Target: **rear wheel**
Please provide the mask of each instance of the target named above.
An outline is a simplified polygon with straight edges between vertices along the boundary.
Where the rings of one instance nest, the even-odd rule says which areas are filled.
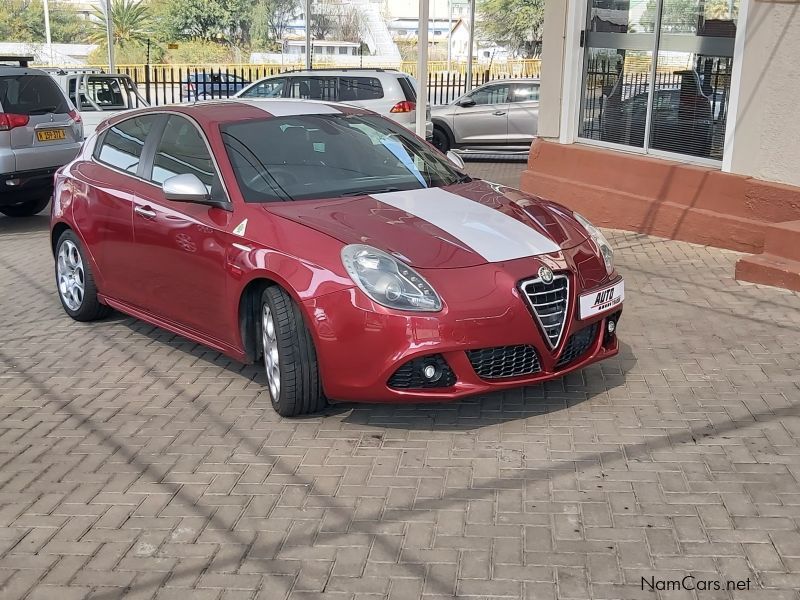
[[[42,211],[50,203],[50,194],[48,193],[16,204],[8,205],[0,205],[0,213],[4,214],[10,217],[23,217],[32,216]]]
[[[440,127],[434,126],[431,142],[437,149],[444,153],[450,150],[451,146],[447,133]]]
[[[78,321],[91,321],[107,316],[110,312],[111,308],[100,303],[97,294],[97,290],[90,267],[76,235],[70,229],[62,234],[57,242],[55,272],[57,287],[62,306],[69,316]]]
[[[272,286],[265,289],[262,295],[259,321],[264,363],[272,406],[277,413],[287,418],[321,411],[327,404],[321,385],[316,354],[311,334],[305,324],[300,309],[286,292],[278,286]]]

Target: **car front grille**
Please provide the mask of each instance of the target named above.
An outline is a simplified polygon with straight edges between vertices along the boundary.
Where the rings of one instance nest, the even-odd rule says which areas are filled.
[[[566,275],[555,274],[551,283],[546,283],[540,278],[531,279],[521,282],[520,289],[528,302],[551,348],[556,348],[559,344],[564,331],[569,299],[569,281]]]
[[[595,323],[587,327],[576,332],[569,337],[559,358],[556,365],[556,369],[563,368],[582,356],[590,347],[596,339],[599,326],[599,323]]]
[[[529,345],[508,346],[480,349],[467,351],[467,355],[477,375],[481,378],[486,380],[520,376],[533,374],[539,372],[541,368],[539,357],[534,347]]]

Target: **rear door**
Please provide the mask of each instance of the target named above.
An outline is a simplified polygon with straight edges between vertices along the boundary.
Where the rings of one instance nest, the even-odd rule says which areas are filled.
[[[280,77],[262,80],[247,89],[240,97],[249,98],[280,98],[284,96],[284,91],[286,87],[286,78]]]
[[[309,99],[336,102],[338,98],[338,78],[335,76],[309,76],[304,75],[289,77],[289,82],[288,97],[299,99]]]
[[[505,144],[508,136],[508,119],[510,86],[508,82],[485,85],[475,90],[468,97],[475,101],[474,105],[457,107],[454,116],[454,133],[457,143],[468,145]]]
[[[528,145],[532,143],[538,132],[539,94],[540,89],[538,83],[514,83],[511,88],[510,96],[508,124],[508,143]]]
[[[26,72],[0,77],[0,112],[13,116],[17,125],[0,134],[8,140],[7,145],[14,155],[16,171],[29,171],[62,165],[73,158],[82,139],[82,126],[74,120],[74,108],[56,82],[49,75]]]

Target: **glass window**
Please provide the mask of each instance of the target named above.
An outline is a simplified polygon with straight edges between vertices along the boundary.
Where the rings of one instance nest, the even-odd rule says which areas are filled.
[[[722,160],[739,0],[588,0],[589,6],[579,133],[580,137],[637,147]]]
[[[289,97],[294,98],[333,101],[337,100],[337,77],[290,77],[290,82]]]
[[[247,202],[268,202],[337,197],[444,186],[468,179],[453,168],[446,158],[418,139],[401,125],[378,116],[337,114],[278,117],[243,123],[232,123],[221,127],[222,137],[240,189]]]
[[[242,97],[265,98],[278,98],[283,96],[286,80],[283,78],[277,78],[265,80],[255,85],[242,94]]]
[[[70,109],[65,97],[57,83],[49,75],[11,75],[0,77],[0,112],[29,115],[53,113],[58,114],[67,114]]]
[[[153,115],[146,115],[125,120],[108,129],[104,134],[101,142],[95,152],[96,159],[111,166],[135,175],[139,166],[141,154],[147,137],[157,117]]]
[[[170,115],[155,154],[153,165],[152,174],[150,178],[153,182],[161,184],[171,177],[183,174],[194,174],[204,183],[211,194],[216,195],[220,194],[221,187],[212,158],[204,139],[196,126],[186,118],[178,116]]]
[[[380,81],[376,78],[366,77],[339,77],[338,101],[344,102],[353,101],[374,100],[382,98],[384,95]]]
[[[346,47],[339,47],[338,52],[338,54],[343,55],[347,55],[348,53],[348,48]]]
[[[513,102],[539,102],[539,84],[518,84],[513,86],[510,100]]]
[[[510,86],[509,84],[496,84],[494,85],[489,85],[476,90],[470,94],[470,98],[478,105],[485,105],[505,103],[508,101]]]
[[[80,100],[80,111],[96,111],[95,105],[101,110],[121,110],[133,107],[124,80],[112,77],[89,77],[81,89]],[[70,98],[77,106],[75,89],[80,80],[76,78],[69,81]]]

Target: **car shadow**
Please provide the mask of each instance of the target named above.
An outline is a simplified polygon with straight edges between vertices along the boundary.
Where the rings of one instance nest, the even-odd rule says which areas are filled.
[[[0,235],[4,234],[25,233],[48,231],[50,219],[48,210],[33,216],[27,217],[7,217],[0,214]]]
[[[316,419],[327,416],[337,416],[343,424],[393,429],[421,429],[441,431],[467,431],[491,425],[562,411],[603,395],[616,388],[625,386],[627,373],[636,366],[637,361],[631,347],[621,340],[619,355],[562,377],[536,385],[479,395],[449,402],[419,403],[361,403],[333,401],[323,412],[299,417],[293,420]],[[179,335],[115,311],[103,322],[122,325],[134,332],[189,355],[209,366],[240,374],[265,391],[267,382],[261,362],[246,365]]]

